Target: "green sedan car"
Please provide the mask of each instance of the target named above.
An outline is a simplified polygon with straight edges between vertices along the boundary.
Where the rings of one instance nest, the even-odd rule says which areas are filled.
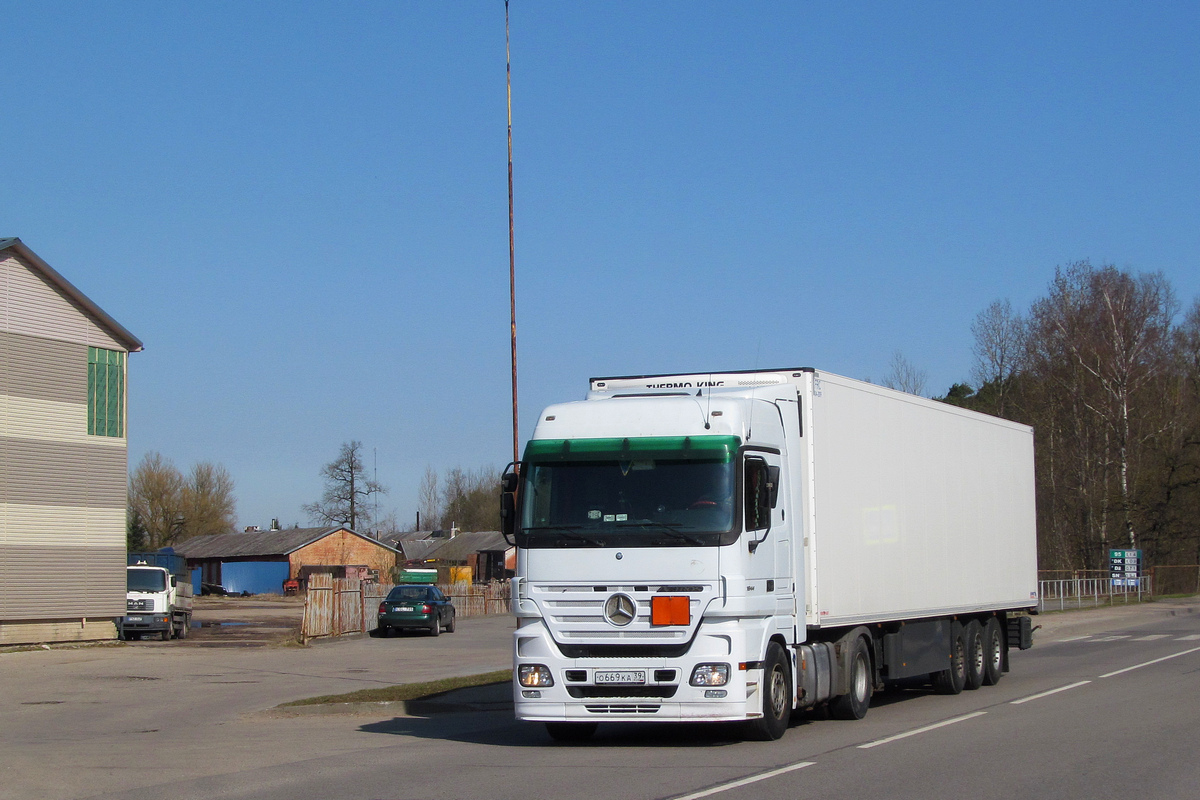
[[[394,629],[424,629],[436,637],[443,630],[449,633],[455,632],[455,610],[451,600],[434,585],[401,585],[393,588],[379,606],[378,627],[381,636],[389,637]]]

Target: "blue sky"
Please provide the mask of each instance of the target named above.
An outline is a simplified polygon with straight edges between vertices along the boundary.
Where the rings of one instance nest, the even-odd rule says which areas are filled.
[[[1190,3],[565,3],[513,0],[512,31],[520,393],[523,438],[545,404],[583,396],[589,376],[798,365],[881,381],[896,349],[928,374],[929,394],[970,376],[972,318],[992,300],[1008,298],[1020,310],[1044,292],[1055,266],[1080,259],[1167,274],[1185,308],[1200,294],[1200,6]],[[236,480],[241,525],[307,522],[299,506],[320,496],[320,469],[347,439],[363,440],[390,492],[380,507],[411,521],[423,470],[505,464],[511,452],[503,2],[1,3],[6,31],[0,134],[7,189],[0,198],[0,236],[18,236],[147,344],[130,362],[130,462],[155,449],[184,469],[200,459],[224,463]]]

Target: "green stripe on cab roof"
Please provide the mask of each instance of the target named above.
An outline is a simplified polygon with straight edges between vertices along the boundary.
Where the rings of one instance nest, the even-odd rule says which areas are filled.
[[[740,437],[725,435],[705,436],[602,438],[552,439],[532,440],[528,442],[524,456],[524,461],[589,460],[599,457],[663,458],[678,459],[695,458],[728,461],[735,456],[741,444]]]

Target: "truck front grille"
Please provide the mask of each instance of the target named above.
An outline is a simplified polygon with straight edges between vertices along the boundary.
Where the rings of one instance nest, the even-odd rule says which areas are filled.
[[[145,611],[150,610],[150,601],[145,599],[139,600],[127,600],[127,611]]]

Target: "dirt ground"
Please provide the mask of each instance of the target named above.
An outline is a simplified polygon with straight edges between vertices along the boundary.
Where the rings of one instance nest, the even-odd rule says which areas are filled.
[[[304,601],[303,596],[258,595],[247,597],[228,597],[202,596],[194,599],[192,627],[186,640],[176,640],[168,644],[187,646],[260,646],[285,643],[298,638],[303,613]]]

